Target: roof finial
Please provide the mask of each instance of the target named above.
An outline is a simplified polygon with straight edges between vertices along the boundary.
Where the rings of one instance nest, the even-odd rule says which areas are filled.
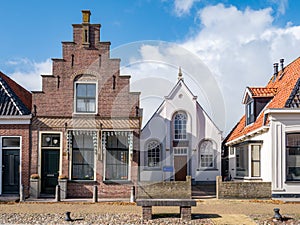
[[[182,80],[183,79],[182,70],[181,72],[181,67],[179,67],[178,78],[178,80]]]

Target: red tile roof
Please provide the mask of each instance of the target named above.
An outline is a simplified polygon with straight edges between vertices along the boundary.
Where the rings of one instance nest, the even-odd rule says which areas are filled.
[[[252,95],[252,97],[272,97],[276,94],[277,90],[277,88],[273,88],[257,87],[249,87],[249,89]]]
[[[284,68],[284,70],[279,72],[276,78],[273,75],[268,84],[263,88],[250,88],[250,90],[253,94],[253,95],[257,97],[263,95],[266,97],[270,97],[274,96],[258,116],[255,122],[247,126],[245,120],[245,115],[242,117],[234,129],[228,134],[227,138],[227,143],[238,138],[243,136],[265,125],[264,123],[264,115],[263,111],[267,109],[276,108],[285,108],[285,105],[291,94],[297,82],[300,77],[300,58],[297,59]],[[267,119],[266,122],[265,123],[269,123]]]
[[[28,91],[24,88],[18,84],[10,78],[4,74],[0,71],[0,77],[5,81],[15,94],[22,102],[28,109],[29,110],[31,110],[32,102],[32,96],[31,92]]]

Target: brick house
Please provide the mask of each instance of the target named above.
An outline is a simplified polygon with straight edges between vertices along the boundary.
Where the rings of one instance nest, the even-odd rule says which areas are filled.
[[[260,181],[271,182],[272,188],[272,195],[278,197],[289,197],[300,196],[300,109],[300,58],[298,58],[285,67],[284,65],[284,59],[279,60],[282,68],[278,69],[278,63],[274,63],[274,73],[265,87],[248,87],[245,89],[242,102],[245,108],[245,113],[237,124],[229,134],[225,140],[225,145],[228,149],[228,170],[232,178],[236,180],[251,182]]]
[[[18,195],[22,184],[24,189],[25,195],[29,196],[29,177],[30,169],[29,165],[30,159],[30,142],[29,144],[30,137],[31,105],[31,93],[26,90],[4,74],[0,72],[0,196],[7,194],[14,194]]]
[[[94,185],[98,185],[98,195],[103,198],[116,197],[129,197],[131,186],[136,184],[138,176],[139,141],[141,118],[139,107],[139,93],[130,92],[129,80],[131,76],[120,76],[120,59],[110,59],[110,42],[100,42],[100,24],[90,24],[90,11],[82,10],[82,24],[73,24],[73,41],[67,42],[62,42],[62,59],[52,59],[53,63],[52,75],[42,75],[42,91],[32,92],[32,141],[31,174],[39,174],[39,195],[53,195],[59,178],[67,177],[67,197],[91,197]]]

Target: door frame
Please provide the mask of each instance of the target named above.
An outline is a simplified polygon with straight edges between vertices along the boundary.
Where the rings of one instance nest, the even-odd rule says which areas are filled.
[[[41,180],[42,172],[42,156],[43,158],[42,151],[42,134],[59,134],[60,136],[61,144],[60,142],[59,153],[59,175],[63,174],[62,173],[62,166],[63,144],[63,132],[59,131],[40,131],[38,135],[38,173]],[[39,182],[39,193],[41,190],[41,182]]]
[[[21,186],[22,182],[22,136],[18,136],[9,135],[5,136],[0,136],[0,195],[2,195],[3,183],[3,175],[2,177],[3,171],[2,167],[3,165],[2,157],[3,153],[2,140],[3,138],[12,137],[16,138],[20,138],[20,144],[19,148],[15,147],[12,147],[16,150],[17,150],[21,151],[19,153],[20,160],[19,165],[19,187]]]
[[[189,161],[188,157],[189,153],[189,147],[173,147],[173,168],[174,168],[173,175],[174,181],[176,181],[175,178],[176,173],[175,166],[175,160],[174,158],[177,156],[186,156],[186,165],[187,169],[186,167],[187,172],[186,176],[188,176],[189,172]],[[176,148],[177,149],[186,149],[186,152],[179,153],[175,153]]]

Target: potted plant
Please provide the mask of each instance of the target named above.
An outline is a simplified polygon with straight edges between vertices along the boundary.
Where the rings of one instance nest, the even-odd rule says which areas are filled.
[[[30,177],[32,179],[39,179],[39,175],[37,174],[31,174]]]

